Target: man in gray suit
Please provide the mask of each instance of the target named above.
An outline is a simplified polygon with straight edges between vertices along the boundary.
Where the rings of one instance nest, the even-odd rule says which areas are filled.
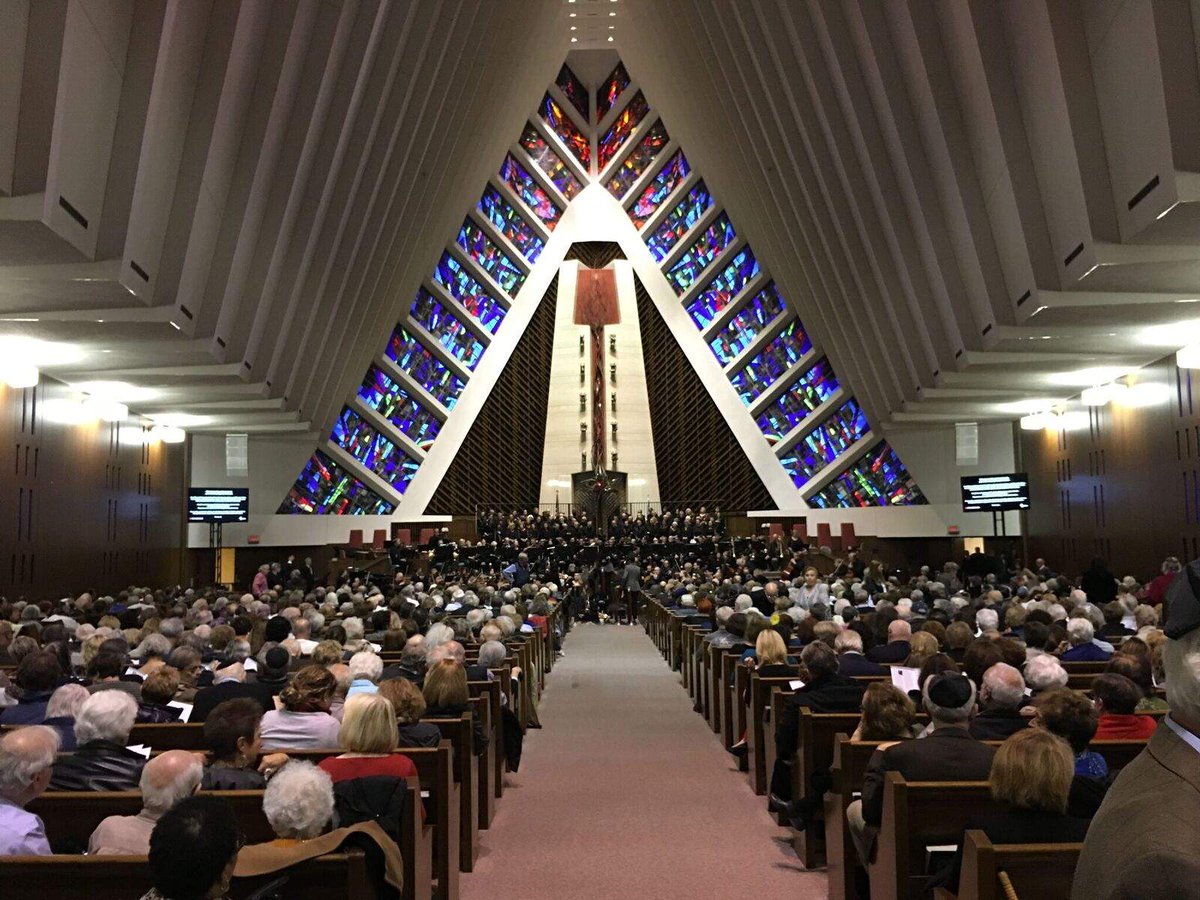
[[[1167,645],[1165,655],[1169,715],[1162,720],[1143,751],[1121,771],[1092,822],[1074,876],[1072,900],[1152,900],[1193,896],[1200,881],[1200,738],[1200,560],[1196,560],[1173,581],[1165,597]]]
[[[641,570],[635,556],[627,562],[620,576],[620,582],[624,597],[625,614],[628,618],[629,624],[636,624],[641,591]]]

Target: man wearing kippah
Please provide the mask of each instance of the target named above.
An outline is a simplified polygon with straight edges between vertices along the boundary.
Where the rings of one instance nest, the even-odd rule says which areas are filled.
[[[876,836],[882,820],[884,783],[887,771],[897,771],[908,781],[984,781],[988,780],[995,749],[969,735],[968,726],[976,701],[976,687],[970,679],[956,672],[945,672],[928,679],[923,690],[923,706],[931,717],[932,729],[923,739],[901,741],[875,751],[866,769],[861,800],[846,807],[849,829],[864,864],[873,857]]]
[[[1200,559],[1189,563],[1169,584],[1165,600],[1167,642],[1164,657],[1169,714],[1161,720],[1143,751],[1122,770],[1092,821],[1075,872],[1072,890],[1073,900],[1110,900],[1194,897],[1200,877],[1200,737]]]

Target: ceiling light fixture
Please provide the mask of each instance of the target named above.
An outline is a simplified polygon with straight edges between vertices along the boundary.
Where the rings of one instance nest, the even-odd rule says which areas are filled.
[[[1040,412],[1021,417],[1020,422],[1021,429],[1027,431],[1038,431],[1042,430],[1052,423],[1053,418],[1053,414],[1046,412]]]
[[[76,399],[58,398],[53,398],[42,402],[42,413],[47,420],[63,424],[82,424],[94,420],[96,416],[95,411]]]
[[[128,403],[149,400],[158,397],[160,393],[157,389],[145,387],[122,381],[104,380],[76,382],[71,383],[72,388],[97,398]]]
[[[186,438],[186,432],[181,428],[173,426],[161,425],[155,425],[151,430],[151,437],[157,439],[163,443],[172,444],[182,443]]]
[[[1127,389],[1123,383],[1115,382],[1108,384],[1093,386],[1082,391],[1080,399],[1084,406],[1095,407],[1103,406],[1121,397]]]
[[[125,404],[112,400],[99,397],[89,397],[85,402],[85,406],[97,417],[106,422],[122,422],[128,416],[129,410]]]
[[[614,40],[613,36],[609,36],[607,40],[610,42],[613,42]]]
[[[175,322],[173,321],[169,321],[169,323],[176,331],[181,330],[179,325]]]
[[[1200,343],[1194,343],[1186,346],[1178,350],[1175,357],[1177,367],[1185,369],[1195,369],[1200,368]]]
[[[1167,385],[1155,382],[1142,382],[1130,386],[1120,399],[1121,404],[1127,407],[1136,408],[1158,405],[1169,400],[1171,392]]]
[[[40,374],[36,366],[18,361],[6,363],[0,363],[0,378],[11,388],[18,389],[36,386],[39,380]]]

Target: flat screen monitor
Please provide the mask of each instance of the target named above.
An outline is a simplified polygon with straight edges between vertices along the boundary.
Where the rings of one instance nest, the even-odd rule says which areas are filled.
[[[248,522],[248,512],[249,488],[189,488],[188,499],[188,522]]]
[[[961,477],[962,504],[964,512],[1024,510],[1030,507],[1029,499],[1028,478],[1026,472],[994,475],[968,476]]]

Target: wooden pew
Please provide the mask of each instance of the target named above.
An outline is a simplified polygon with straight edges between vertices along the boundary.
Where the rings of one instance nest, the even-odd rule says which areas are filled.
[[[141,896],[151,888],[150,871],[146,857],[114,856],[36,856],[0,858],[0,881],[4,886],[5,896],[34,897],[47,894],[48,886],[53,885],[53,896],[85,897],[89,900],[127,900]],[[344,853],[331,854],[301,863],[289,870],[283,894],[291,900],[357,900],[373,895],[363,852],[357,849]],[[280,878],[281,873],[251,878],[234,878],[227,896],[233,900],[240,900]]]
[[[499,718],[499,686],[489,682],[478,682],[473,690],[469,681],[468,685],[475,714],[482,722],[483,732],[488,738],[487,746],[479,757],[476,769],[476,781],[478,793],[478,828],[486,831],[494,817],[496,809],[496,798],[493,782],[497,776],[496,761],[503,756],[498,751],[498,745],[502,739]]]
[[[473,872],[476,853],[476,840],[478,832],[478,791],[476,783],[477,760],[474,754],[474,740],[473,725],[469,714],[465,713],[458,718],[432,719],[423,719],[435,725],[441,730],[443,738],[450,741],[453,746],[453,756],[455,779],[460,789],[460,872]]]
[[[742,707],[740,699],[738,705],[743,708],[744,726],[749,747],[748,762],[748,773],[751,786],[757,795],[766,795],[775,754],[774,739],[774,725],[778,720],[779,712],[773,705],[792,693],[790,682],[798,680],[798,676],[762,678],[756,672],[750,675],[750,701],[749,708]],[[767,718],[767,710],[771,710],[769,724]],[[780,700],[774,700],[777,694]]]
[[[488,787],[491,797],[487,804],[487,821],[489,825],[495,813],[495,801],[501,797],[503,792],[503,775],[505,768],[505,753],[504,732],[501,715],[505,697],[510,705],[512,702],[512,681],[507,667],[502,670],[493,670],[494,680],[490,682],[468,682],[471,698],[486,696],[491,726],[491,745],[489,752],[490,773],[488,779]],[[484,800],[481,794],[481,805]]]
[[[156,750],[179,749],[194,751],[202,751],[206,749],[203,736],[203,723],[176,723],[159,724],[135,724],[131,730],[128,745],[146,745]]]
[[[944,782],[908,782],[898,772],[887,772],[885,776],[881,827],[878,835],[875,861],[868,868],[871,887],[871,900],[917,900],[922,897],[927,879],[925,868],[926,846],[957,843],[967,819],[992,803],[987,782],[948,781]]]
[[[28,810],[42,817],[52,849],[79,852],[86,848],[89,837],[101,820],[110,815],[136,815],[142,808],[140,791],[122,792],[48,792],[29,804]],[[432,828],[422,823],[420,785],[412,782],[409,789],[409,817],[402,825],[400,848],[404,861],[404,890],[402,896],[414,900],[430,900],[432,880]],[[275,835],[262,809],[264,791],[218,791],[208,793],[226,800],[233,806],[239,825],[248,844],[274,841]]]
[[[1058,900],[1071,895],[1074,871],[1084,844],[1072,843],[997,845],[991,842],[983,831],[969,830],[964,834],[963,857],[957,896],[958,900],[998,900],[1007,894],[999,879],[1002,871],[1021,900]],[[939,890],[935,896],[951,897],[949,891]]]

